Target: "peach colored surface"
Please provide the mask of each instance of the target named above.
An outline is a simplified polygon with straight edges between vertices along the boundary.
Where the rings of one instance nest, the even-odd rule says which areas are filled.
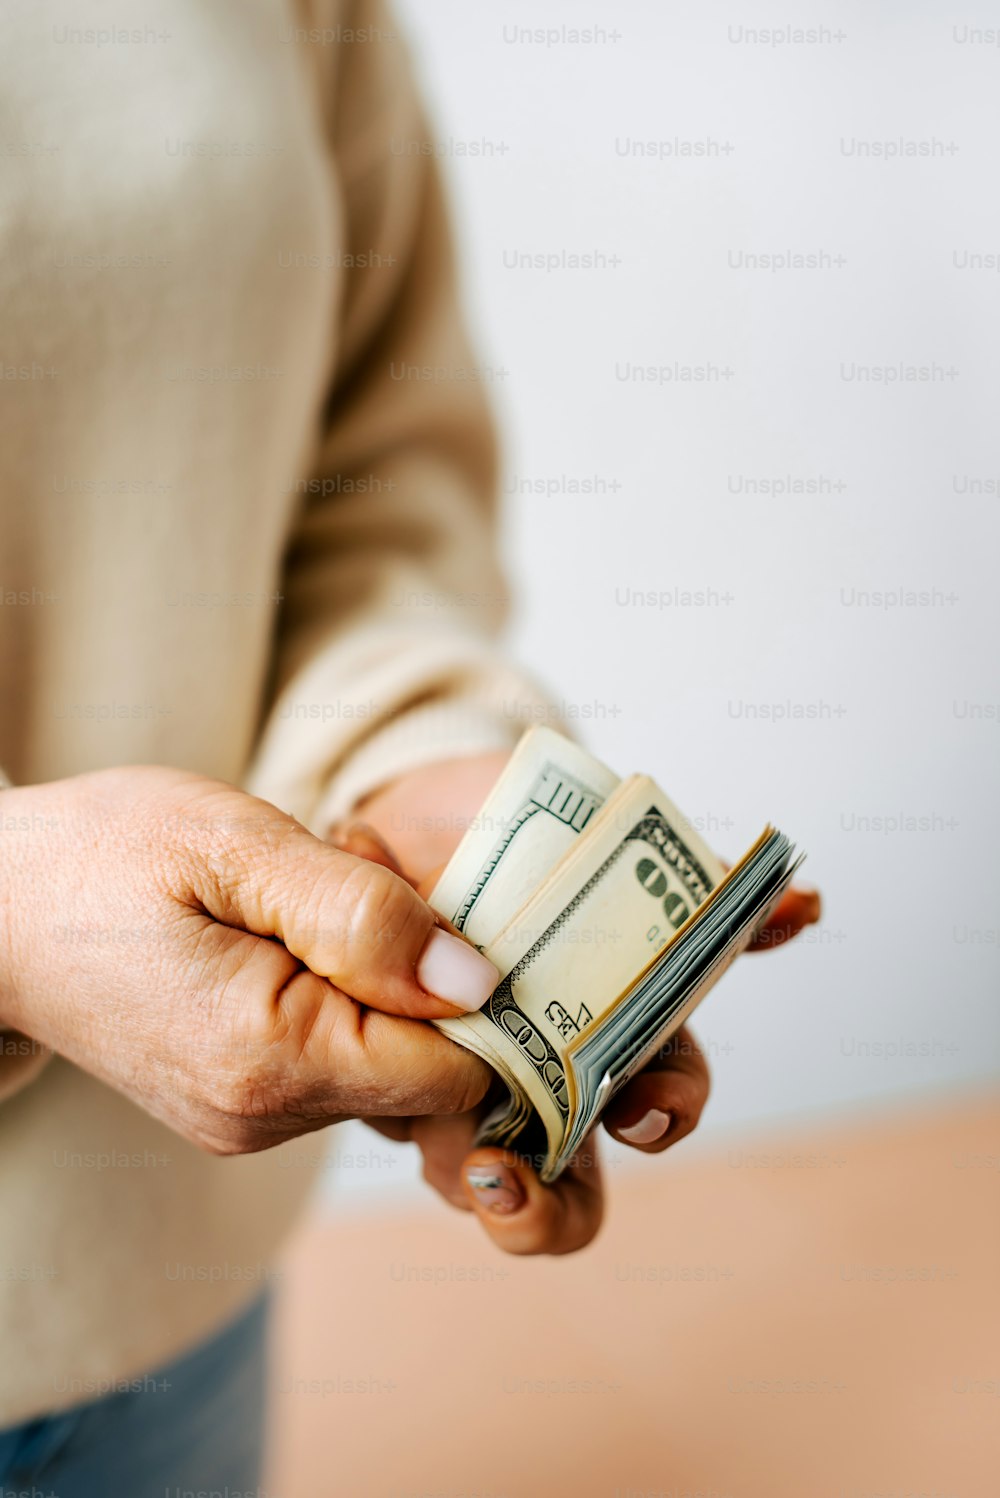
[[[1000,1242],[1000,1107],[980,1099],[809,1131],[786,1130],[640,1162],[640,1174],[611,1171],[609,1220],[595,1246],[569,1259],[513,1260],[488,1248],[474,1221],[429,1201],[420,1214],[310,1223],[293,1245],[278,1326],[273,1458],[267,1498],[562,1498],[995,1498],[1000,1490],[1000,1352],[997,1261]]]

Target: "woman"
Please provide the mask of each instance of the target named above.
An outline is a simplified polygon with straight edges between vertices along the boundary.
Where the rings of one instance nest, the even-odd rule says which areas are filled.
[[[543,699],[493,648],[504,599],[491,548],[496,451],[481,382],[462,328],[435,152],[393,21],[378,0],[134,0],[126,30],[108,0],[14,0],[5,13],[3,227],[0,758],[10,782],[0,794],[0,1191],[0,1316],[0,1475],[6,1489],[41,1487],[66,1498],[257,1486],[267,1269],[309,1187],[310,1171],[283,1171],[276,1143],[352,1115],[421,1144],[430,1180],[511,1252],[566,1252],[588,1241],[600,1220],[600,1183],[591,1154],[553,1188],[498,1151],[469,1153],[487,1069],[418,1020],[480,1006],[497,976],[482,956],[440,927],[410,884],[448,856],[509,752],[517,715]],[[620,1096],[608,1127],[643,1150],[663,1149],[694,1126],[708,1090],[704,1061],[689,1041]],[[789,929],[810,914],[801,901],[781,915]]]

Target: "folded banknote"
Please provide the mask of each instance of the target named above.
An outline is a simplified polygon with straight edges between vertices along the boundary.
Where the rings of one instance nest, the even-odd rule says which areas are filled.
[[[621,780],[579,746],[548,728],[532,728],[525,735],[430,895],[430,902],[494,962],[502,976],[489,1002],[476,1014],[435,1022],[450,1038],[482,1057],[506,1084],[506,1096],[484,1121],[478,1142],[503,1145],[538,1159],[543,1180],[556,1179],[619,1088],[662,1048],[767,918],[800,863],[787,836],[769,826],[728,872],[654,781],[638,774]]]

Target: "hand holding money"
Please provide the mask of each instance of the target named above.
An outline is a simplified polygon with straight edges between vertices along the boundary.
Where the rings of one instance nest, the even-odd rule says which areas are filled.
[[[513,1254],[568,1253],[584,1247],[597,1233],[604,1209],[596,1130],[554,1183],[544,1184],[526,1158],[495,1146],[473,1148],[487,1109],[483,1105],[470,1113],[440,1117],[367,1118],[367,1122],[395,1141],[411,1140],[422,1153],[424,1179],[452,1206],[474,1212],[495,1246]],[[345,850],[386,865],[429,894],[466,831],[483,826],[485,805],[510,756],[491,753],[425,765],[404,774],[372,794],[355,812],[355,822],[341,824],[335,835]],[[649,1155],[666,1151],[696,1129],[711,1088],[707,1064],[692,1032],[684,1025],[606,1106],[601,1126],[627,1147]],[[820,915],[817,893],[795,887],[788,889],[751,944],[751,949],[768,950],[784,943]]]
[[[622,781],[579,747],[547,729],[532,729],[522,742],[429,896],[431,905],[476,944],[498,968],[502,981],[480,1013],[437,1022],[442,1031],[486,1061],[506,1083],[508,1094],[483,1123],[479,1143],[511,1147],[538,1160],[542,1181],[555,1181],[611,1100],[664,1045],[771,914],[799,865],[788,838],[770,826],[729,873],[655,783],[642,775]]]

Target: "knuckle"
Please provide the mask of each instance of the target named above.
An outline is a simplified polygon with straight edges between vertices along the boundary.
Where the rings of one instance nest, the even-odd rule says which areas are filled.
[[[301,830],[295,820],[271,805],[220,781],[198,778],[165,787],[150,805],[150,814],[155,818],[159,845],[171,855],[171,865],[188,885],[207,888],[220,901],[234,888],[242,889],[245,899],[251,900],[256,886],[255,874],[264,864],[277,858],[289,839]]]
[[[432,1106],[428,1111],[436,1113],[463,1114],[472,1110],[481,1102],[490,1085],[491,1077],[490,1069],[478,1058],[469,1053],[464,1053],[450,1076],[440,1078],[440,1096],[431,1098]]]
[[[222,1153],[247,1153],[264,1147],[273,1125],[285,1114],[282,1100],[271,1078],[251,1071],[234,1073],[216,1080],[212,1088],[210,1103],[212,1116],[211,1132],[222,1144]]]
[[[341,935],[340,947],[345,961],[354,961],[363,956],[366,961],[388,962],[399,948],[407,949],[411,937],[415,939],[433,921],[430,911],[403,880],[391,871],[366,861],[358,861],[347,873],[337,895],[337,929]]]

